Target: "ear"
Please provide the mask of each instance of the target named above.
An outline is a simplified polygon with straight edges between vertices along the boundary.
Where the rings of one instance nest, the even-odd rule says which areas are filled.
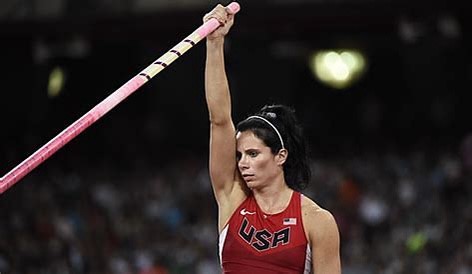
[[[288,154],[288,150],[286,149],[281,149],[276,156],[276,161],[278,165],[282,166],[285,162],[287,160]]]

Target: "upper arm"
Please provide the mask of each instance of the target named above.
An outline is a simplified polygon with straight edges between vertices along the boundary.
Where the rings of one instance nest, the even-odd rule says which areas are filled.
[[[220,206],[227,204],[235,199],[240,200],[237,197],[244,193],[239,180],[238,172],[236,168],[237,164],[236,159],[236,146],[235,129],[232,122],[226,123],[211,123],[210,144],[210,161],[209,166],[210,172],[210,176],[216,200]]]
[[[341,273],[340,250],[340,238],[338,228],[335,219],[329,211],[321,208],[315,208],[312,206],[307,212],[306,216],[307,218],[308,232],[312,254],[312,265],[315,273],[328,273],[339,274]]]
[[[231,186],[234,181],[236,164],[236,157],[235,159],[236,148],[235,129],[233,123],[229,121],[230,122],[216,124],[211,122],[210,127],[210,153],[209,157],[210,162],[209,164],[210,174],[214,190],[218,193],[221,191],[227,191]]]

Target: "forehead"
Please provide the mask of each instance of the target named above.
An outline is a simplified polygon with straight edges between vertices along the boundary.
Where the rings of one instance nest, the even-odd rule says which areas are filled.
[[[236,136],[238,150],[244,150],[252,148],[256,148],[267,147],[263,141],[259,138],[251,131],[244,131],[242,132],[238,132]]]

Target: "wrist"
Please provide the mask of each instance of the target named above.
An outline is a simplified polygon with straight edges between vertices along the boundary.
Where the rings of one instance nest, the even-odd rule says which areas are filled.
[[[224,45],[224,37],[211,38],[207,37],[207,46],[210,47],[219,47]]]

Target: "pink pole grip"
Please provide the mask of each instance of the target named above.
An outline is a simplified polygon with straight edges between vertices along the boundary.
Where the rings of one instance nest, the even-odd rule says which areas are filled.
[[[205,37],[209,34],[217,29],[220,25],[220,24],[217,19],[213,18],[212,18],[204,24],[198,29],[197,28],[197,32],[201,38]],[[240,5],[236,2],[232,2],[225,8],[229,9],[229,10],[231,14],[236,14],[240,9]]]
[[[231,3],[227,6],[228,7],[232,14],[237,14],[235,13],[239,12],[240,8],[240,6],[237,2],[233,2]]]
[[[133,93],[153,77],[204,38],[219,27],[219,23],[216,19],[212,19],[201,26],[166,53],[138,74],[132,78],[84,115],[48,142],[4,176],[0,178],[0,195],[12,186],[74,138]],[[238,12],[240,8],[238,3],[234,2],[226,6],[233,15]]]

